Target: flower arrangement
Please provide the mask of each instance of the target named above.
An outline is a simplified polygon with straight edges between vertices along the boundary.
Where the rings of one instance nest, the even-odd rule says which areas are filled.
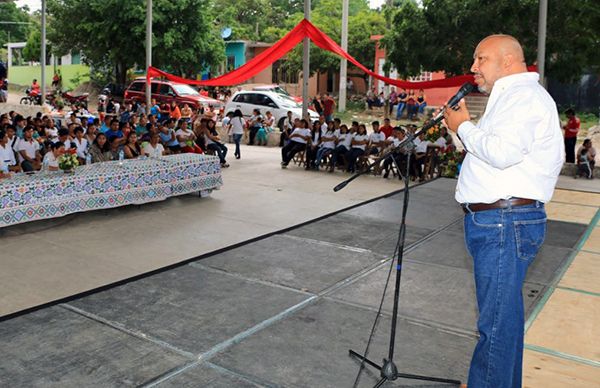
[[[466,151],[455,151],[454,147],[450,147],[444,152],[440,155],[441,169],[441,175],[445,177],[452,178],[456,178],[460,172],[460,168],[466,154]]]
[[[439,125],[436,125],[428,129],[425,135],[425,140],[429,141],[433,143],[440,137],[440,130]]]
[[[58,165],[60,169],[66,172],[70,172],[74,170],[74,168],[78,166],[79,162],[76,155],[76,149],[69,149],[63,154],[58,157]]]

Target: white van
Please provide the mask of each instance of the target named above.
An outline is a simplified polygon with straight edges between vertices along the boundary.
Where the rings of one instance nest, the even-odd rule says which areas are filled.
[[[275,119],[275,123],[279,122],[280,118],[287,116],[287,112],[292,111],[293,119],[302,117],[302,106],[297,102],[290,98],[281,95],[275,92],[267,91],[240,91],[235,93],[225,107],[225,113],[232,112],[240,108],[244,117],[248,118],[252,116],[254,109],[258,109],[263,117],[268,110],[272,113]],[[319,119],[318,113],[312,110],[308,110],[310,116],[311,122]]]

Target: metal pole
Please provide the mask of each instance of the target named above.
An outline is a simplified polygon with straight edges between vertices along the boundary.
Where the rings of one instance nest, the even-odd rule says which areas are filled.
[[[45,104],[45,92],[46,86],[45,72],[46,62],[46,0],[41,0],[41,54],[40,59],[41,67],[40,90],[40,97],[41,105]]]
[[[152,63],[152,0],[147,0],[146,19],[146,70],[147,72]],[[147,79],[145,92],[146,98],[146,113],[149,114],[151,107],[151,83]]]
[[[308,111],[308,88],[310,69],[310,61],[309,57],[310,53],[310,42],[308,38],[304,38],[303,41],[303,91],[302,95],[303,99],[302,108],[302,114],[303,118],[306,118]],[[310,21],[311,0],[304,0],[304,18]]]
[[[340,112],[344,112],[346,108],[347,80],[347,59],[344,58],[341,60],[340,67],[339,93],[338,110]],[[348,40],[348,20],[349,0],[343,0],[342,17],[341,45],[342,49],[347,52]]]
[[[548,4],[547,0],[540,0],[539,4],[538,37],[537,58],[537,64],[539,76],[539,81],[542,86],[545,86],[545,60],[546,40],[547,12]]]
[[[390,115],[389,108],[390,100],[389,102],[390,89],[390,85],[386,83],[385,86],[385,90],[384,95],[385,99],[384,108],[384,118],[388,119]],[[391,31],[391,19],[390,21],[391,16],[392,0],[386,0],[386,31]],[[384,72],[384,76],[388,78],[390,77],[390,67],[388,63],[387,54],[387,49],[386,51],[386,56],[385,60],[386,64]],[[376,42],[377,47],[379,47],[380,41]],[[375,64],[376,66],[379,64]]]

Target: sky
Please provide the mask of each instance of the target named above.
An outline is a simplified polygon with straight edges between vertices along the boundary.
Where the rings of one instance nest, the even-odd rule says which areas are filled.
[[[24,5],[30,6],[29,7],[32,12],[41,8],[41,0],[15,0],[16,4],[20,7]],[[381,6],[385,1],[386,0],[369,0],[370,6],[372,8],[377,8]]]

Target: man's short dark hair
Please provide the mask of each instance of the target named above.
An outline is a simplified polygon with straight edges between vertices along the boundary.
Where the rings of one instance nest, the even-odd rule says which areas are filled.
[[[359,125],[358,121],[352,121],[352,126],[358,126]]]
[[[568,108],[565,112],[566,115],[575,115],[575,112],[573,108]]]
[[[54,150],[55,149],[61,148],[59,147],[66,145],[62,142],[60,141],[56,141],[58,142],[52,143],[50,144],[50,148]]]
[[[380,125],[379,121],[377,120],[374,121],[370,124],[375,125]]]
[[[119,124],[119,120],[114,118],[110,121],[110,126],[111,126],[116,123]]]
[[[341,124],[341,119],[339,118],[334,118],[334,122],[340,124]]]
[[[60,137],[64,136],[68,136],[69,134],[69,130],[64,128],[62,128],[58,130],[58,136]]]
[[[74,131],[75,134],[80,132],[83,133],[84,133],[84,131],[83,127],[79,126],[75,128]]]

